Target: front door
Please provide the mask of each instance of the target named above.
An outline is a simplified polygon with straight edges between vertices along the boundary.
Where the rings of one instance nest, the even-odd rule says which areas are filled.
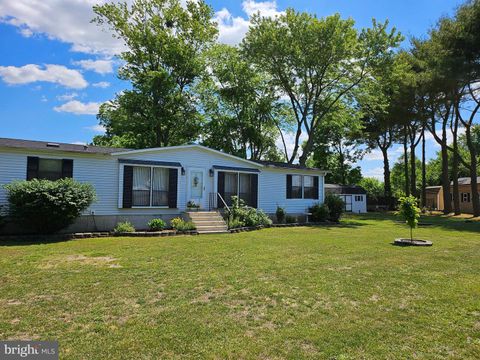
[[[189,169],[189,201],[192,201],[200,205],[203,209],[205,206],[204,202],[205,196],[205,173],[203,169],[195,168]]]

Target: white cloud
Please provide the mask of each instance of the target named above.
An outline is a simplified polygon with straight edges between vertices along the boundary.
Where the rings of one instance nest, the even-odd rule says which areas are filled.
[[[252,0],[246,0],[242,2],[242,7],[245,13],[250,17],[258,13],[264,17],[274,17],[283,13],[278,11],[277,10],[277,6],[276,1],[256,2]]]
[[[63,101],[67,101],[72,100],[77,97],[78,97],[78,94],[75,92],[71,93],[67,93],[62,95],[56,96],[57,100]]]
[[[96,124],[98,125],[96,125],[85,127],[85,129],[95,132],[95,133],[104,134],[106,131],[105,127],[102,125]]]
[[[73,100],[68,102],[54,108],[55,111],[60,112],[64,112],[73,113],[79,115],[97,115],[98,111],[101,104],[102,103],[94,102],[83,103],[77,100]]]
[[[0,76],[7,84],[24,84],[41,81],[55,83],[62,85],[69,88],[76,88],[78,89],[87,87],[88,83],[79,71],[67,68],[61,65],[46,64],[44,68],[41,67],[35,64],[29,64],[21,67],[9,66],[0,66]]]
[[[83,141],[75,141],[73,142],[72,143],[72,144],[79,145],[87,145],[87,143]]]
[[[376,178],[382,181],[384,180],[384,171],[383,167],[374,167],[376,168],[366,169],[362,169],[362,175],[365,177],[371,177]]]
[[[92,86],[94,87],[103,88],[107,88],[111,85],[110,83],[105,81],[100,81],[102,82],[93,83]]]
[[[83,69],[93,71],[100,74],[104,75],[105,74],[112,73],[113,71],[113,61],[111,60],[95,60],[89,59],[87,60],[82,60],[74,62],[74,64],[82,67]]]
[[[239,43],[243,38],[247,32],[250,25],[250,21],[240,16],[233,16],[226,8],[222,8],[220,11],[216,12],[214,19],[218,24],[219,30],[219,42],[233,45]],[[261,16],[268,17],[274,17],[284,13],[277,11],[277,5],[275,1],[256,2],[252,0],[246,0],[242,2],[242,9],[248,18],[259,12]]]
[[[0,21],[18,27],[24,35],[43,34],[52,39],[56,39],[70,44],[73,51],[92,53],[115,54],[121,51],[123,46],[121,41],[112,37],[108,31],[102,31],[97,25],[90,22],[94,16],[92,8],[94,4],[102,4],[106,0],[30,0],[26,1],[12,0],[1,0],[0,5]]]

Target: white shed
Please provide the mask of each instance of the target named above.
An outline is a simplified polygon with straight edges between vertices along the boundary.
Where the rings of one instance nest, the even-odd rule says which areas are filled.
[[[367,213],[367,194],[365,189],[360,186],[354,185],[345,185],[329,184],[325,184],[325,192],[326,194],[330,193],[335,194],[342,198],[345,204],[345,211],[353,213]]]

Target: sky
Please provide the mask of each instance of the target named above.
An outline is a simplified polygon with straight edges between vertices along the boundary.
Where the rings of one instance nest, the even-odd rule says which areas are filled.
[[[100,104],[113,98],[117,92],[127,89],[129,85],[115,76],[120,63],[114,56],[121,48],[121,44],[109,34],[90,22],[93,16],[92,6],[104,0],[0,0],[0,137],[5,137],[74,143],[89,143],[93,136],[104,131],[98,124],[96,116]],[[425,37],[428,31],[442,15],[452,15],[456,7],[464,1],[457,0],[291,0],[263,1],[247,0],[241,1],[207,0],[215,12],[215,19],[219,25],[219,41],[233,45],[239,43],[248,29],[250,16],[258,11],[265,16],[276,16],[289,7],[322,17],[338,13],[344,18],[353,18],[358,28],[370,26],[372,18],[382,21],[387,20],[406,37],[402,46],[407,47],[412,36]],[[381,152],[373,151],[359,162],[363,175],[383,178],[383,169]],[[427,157],[432,158],[439,147],[431,136],[427,142]],[[392,163],[401,153],[400,146],[394,146],[390,153]]]

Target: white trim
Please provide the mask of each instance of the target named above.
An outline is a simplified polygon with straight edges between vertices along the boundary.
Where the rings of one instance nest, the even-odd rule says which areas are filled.
[[[264,165],[245,159],[229,154],[200,145],[196,144],[189,145],[173,146],[167,147],[163,147],[143,149],[133,150],[121,152],[116,152],[111,154],[112,156],[116,156],[134,154],[150,152],[163,151],[176,150],[192,148],[199,148],[205,150],[231,158],[259,167],[264,167]]]

